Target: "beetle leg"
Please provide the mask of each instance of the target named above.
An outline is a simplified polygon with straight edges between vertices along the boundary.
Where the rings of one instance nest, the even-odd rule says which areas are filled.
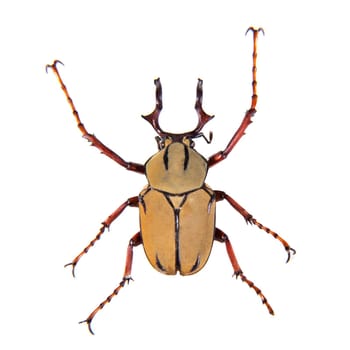
[[[257,29],[250,27],[247,31],[253,31],[253,54],[252,83],[252,89],[251,106],[247,111],[239,127],[223,151],[220,151],[209,157],[208,162],[208,166],[210,167],[216,164],[225,159],[245,133],[245,131],[252,122],[252,118],[256,112],[255,108],[257,103],[258,98],[257,91],[257,81],[256,74],[257,68],[256,64],[257,58],[257,42],[258,34],[261,30],[263,32],[262,28]]]
[[[98,233],[94,239],[86,246],[80,254],[75,257],[73,261],[65,265],[65,267],[70,266],[72,266],[72,273],[75,278],[75,268],[81,257],[88,252],[91,247],[100,239],[106,228],[108,229],[109,227],[112,223],[125,209],[125,208],[129,206],[134,207],[138,206],[138,197],[131,197],[115,210],[106,220],[102,222],[102,225]]]
[[[56,60],[50,65],[46,65],[46,72],[50,67],[56,76],[66,97],[76,121],[78,127],[84,138],[88,140],[91,144],[97,148],[104,154],[115,161],[120,165],[129,170],[137,172],[143,174],[145,173],[144,165],[138,164],[139,163],[128,162],[123,159],[117,154],[107,147],[92,134],[88,133],[84,125],[81,121],[78,111],[76,109],[72,99],[69,94],[67,88],[63,82],[57,67],[58,63],[62,64],[62,62]]]
[[[127,251],[126,261],[124,274],[122,280],[119,284],[109,296],[93,310],[93,312],[83,321],[78,323],[87,323],[90,334],[94,334],[91,327],[91,323],[96,314],[108,303],[110,303],[113,297],[117,295],[121,289],[125,286],[125,283],[129,283],[132,279],[131,275],[133,255],[133,248],[141,244],[142,240],[140,233],[140,231],[130,239]]]
[[[257,286],[244,275],[242,270],[238,262],[236,257],[232,246],[227,235],[222,231],[216,227],[214,239],[222,243],[225,243],[227,252],[231,263],[233,267],[234,271],[234,275],[236,278],[240,277],[242,281],[255,291],[257,295],[261,298],[262,302],[267,308],[270,314],[274,316],[274,312],[271,306],[262,292]]]
[[[293,256],[296,252],[296,250],[291,247],[288,243],[288,242],[278,235],[278,234],[267,227],[263,225],[259,222],[239,204],[231,197],[224,192],[222,191],[215,191],[217,201],[226,200],[228,201],[231,206],[235,209],[243,216],[247,223],[253,224],[255,225],[267,233],[270,234],[281,243],[284,247],[288,255],[287,258],[287,263],[289,262],[291,255],[292,252]]]

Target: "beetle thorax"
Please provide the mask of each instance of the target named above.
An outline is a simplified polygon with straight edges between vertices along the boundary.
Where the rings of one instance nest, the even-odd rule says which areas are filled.
[[[148,160],[145,165],[146,169],[146,176],[151,187],[158,190],[173,194],[180,194],[195,190],[203,186],[207,171],[207,160],[190,146],[190,142],[174,142],[167,140],[163,148]]]

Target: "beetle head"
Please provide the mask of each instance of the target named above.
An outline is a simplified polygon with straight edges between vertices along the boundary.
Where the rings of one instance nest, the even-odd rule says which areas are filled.
[[[215,116],[213,115],[209,115],[204,112],[202,105],[203,87],[202,89],[203,81],[200,79],[198,79],[197,88],[195,108],[198,116],[198,122],[196,127],[191,131],[180,134],[169,133],[162,130],[159,124],[159,116],[162,109],[162,89],[159,77],[154,80],[156,88],[156,104],[155,109],[149,115],[141,116],[150,123],[159,136],[155,137],[158,144],[158,148],[160,149],[164,148],[166,143],[173,142],[180,142],[187,143],[190,147],[194,147],[193,138],[203,137],[207,143],[210,143],[213,136],[211,131],[208,139],[201,131],[205,124]]]

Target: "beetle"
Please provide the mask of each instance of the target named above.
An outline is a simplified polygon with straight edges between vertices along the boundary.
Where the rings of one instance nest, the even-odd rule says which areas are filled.
[[[139,209],[140,229],[130,240],[127,249],[125,269],[122,280],[114,290],[102,303],[98,305],[82,323],[87,323],[89,331],[93,334],[91,323],[96,314],[132,279],[131,275],[133,255],[133,248],[142,245],[150,264],[159,272],[170,275],[191,275],[201,270],[208,260],[214,240],[225,244],[227,253],[233,268],[235,277],[240,279],[255,291],[270,314],[274,314],[273,309],[260,289],[244,275],[235,255],[233,248],[227,235],[215,225],[216,203],[225,199],[249,224],[253,224],[279,241],[284,247],[288,255],[287,263],[296,252],[282,237],[259,222],[226,192],[211,189],[205,182],[208,169],[224,160],[242,137],[256,112],[257,94],[256,64],[257,60],[257,41],[259,32],[264,33],[262,28],[249,27],[246,33],[253,31],[253,56],[251,104],[238,128],[224,150],[214,154],[206,159],[194,149],[194,139],[202,137],[210,144],[212,137],[212,132],[208,139],[201,131],[207,122],[215,116],[206,114],[202,107],[203,81],[198,78],[195,108],[198,115],[198,125],[191,131],[179,134],[164,131],[159,124],[159,116],[162,109],[162,90],[159,78],[154,81],[156,89],[156,104],[153,112],[142,117],[151,124],[157,135],[158,152],[149,158],[144,165],[126,161],[105,145],[95,136],[87,131],[60,75],[57,66],[60,61],[56,60],[45,68],[52,69],[67,99],[82,136],[109,158],[128,170],[145,175],[148,183],[138,196],[131,197],[123,203],[104,221],[97,235],[67,266],[71,266],[73,277],[78,262],[95,244],[112,223],[128,207],[135,207]]]

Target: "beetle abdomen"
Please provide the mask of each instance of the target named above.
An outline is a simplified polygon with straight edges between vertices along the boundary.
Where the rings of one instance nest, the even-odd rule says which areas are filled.
[[[188,275],[193,274],[202,269],[206,262],[211,251],[213,240],[215,224],[215,202],[213,191],[204,185],[203,187],[195,191],[186,193],[181,195],[172,195],[152,189],[148,187],[140,193],[140,222],[142,239],[145,252],[148,259],[154,268],[159,271],[166,274],[175,274],[178,272],[183,275]]]

